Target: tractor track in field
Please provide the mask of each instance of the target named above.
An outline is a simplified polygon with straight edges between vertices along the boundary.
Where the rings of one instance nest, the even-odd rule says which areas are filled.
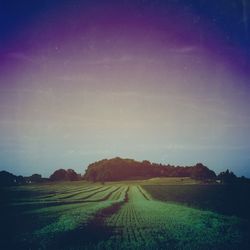
[[[140,186],[137,186],[137,187],[139,191],[143,196],[146,200],[150,200],[150,198],[145,194]]]
[[[140,211],[135,208],[134,203],[137,198],[150,202],[150,198],[141,190],[139,186],[132,186],[127,195],[127,203],[118,211],[111,216],[105,219],[108,226],[112,227],[114,231],[112,238],[113,246],[115,249],[119,245],[121,241],[125,241],[129,244],[125,247],[130,247],[135,244],[140,244],[140,242],[145,242],[152,236],[145,234],[144,229],[141,225],[143,219],[141,216]],[[137,197],[134,197],[134,192],[137,192]]]

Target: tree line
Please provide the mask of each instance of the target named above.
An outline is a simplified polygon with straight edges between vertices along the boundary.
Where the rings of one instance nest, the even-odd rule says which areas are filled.
[[[179,166],[167,165],[152,163],[146,160],[141,162],[130,159],[124,159],[118,157],[111,159],[106,159],[93,163],[89,165],[83,178],[90,181],[115,181],[131,179],[147,179],[157,177],[189,177],[197,179],[215,179],[216,177],[215,172],[206,167],[202,163],[198,163],[194,166]]]
[[[125,159],[118,157],[111,159],[104,159],[90,164],[87,168],[84,175],[78,174],[72,169],[58,169],[48,178],[44,178],[39,174],[34,174],[28,177],[18,176],[12,174],[6,171],[0,171],[0,186],[19,185],[31,183],[38,183],[52,181],[74,181],[83,180],[95,182],[116,181],[136,179],[147,179],[157,177],[189,177],[195,179],[211,181],[215,181],[222,183],[250,183],[250,179],[243,177],[238,178],[234,173],[228,170],[217,175],[207,167],[200,162],[193,166],[179,166],[158,164],[145,160],[140,162],[132,159]]]

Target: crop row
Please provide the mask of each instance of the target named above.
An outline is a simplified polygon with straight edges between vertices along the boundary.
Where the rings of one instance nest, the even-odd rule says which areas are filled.
[[[92,201],[90,202],[105,200],[109,198],[110,195],[113,200],[115,200],[116,195],[118,200],[118,196],[119,192],[114,191],[118,191],[121,186],[113,185],[115,186],[107,185],[92,185],[89,187],[85,187],[84,189],[70,192],[64,192],[57,194],[51,194],[47,196],[36,196],[28,199],[22,200],[23,204],[49,204],[60,204],[82,202]],[[17,203],[21,204],[20,199]]]
[[[150,199],[148,194],[141,187],[131,186],[128,195],[128,202],[116,213],[106,219],[107,225],[114,228],[115,233],[106,244],[111,248],[127,249],[125,248],[140,249],[158,248],[181,249],[186,248],[191,249],[195,248],[204,249],[214,248],[214,247],[226,249],[232,247],[237,247],[242,242],[242,234],[240,234],[241,226],[240,221],[234,218],[221,216],[214,213],[191,208],[179,205],[171,204]]]
[[[84,188],[78,188],[75,190],[66,190],[63,192],[58,193],[54,194],[50,194],[52,195],[45,197],[41,197],[46,200],[62,199],[66,199],[79,195],[92,192],[97,190],[103,188],[102,186],[88,186]]]
[[[63,233],[69,232],[78,228],[81,228],[85,225],[100,211],[111,206],[116,203],[120,202],[121,200],[125,199],[126,188],[128,188],[124,186],[112,185],[104,185],[95,190],[91,189],[89,193],[84,194],[83,193],[81,197],[78,195],[79,202],[71,204],[62,203],[54,206],[50,206],[32,210],[27,213],[32,217],[42,219],[40,225],[33,233],[29,232],[29,237],[29,241],[34,242],[40,242],[43,248],[49,248],[51,243],[56,238]],[[28,238],[24,235],[21,236],[28,241]],[[74,198],[74,197],[64,199],[64,201]]]

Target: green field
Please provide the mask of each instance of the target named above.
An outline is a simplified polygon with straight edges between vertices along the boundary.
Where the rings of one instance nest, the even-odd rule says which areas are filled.
[[[216,212],[221,214],[228,215],[233,215],[250,220],[250,201],[249,197],[250,193],[250,185],[204,185],[200,184],[194,185],[156,185],[144,185],[142,186],[145,190],[151,194],[153,198],[163,201],[180,204],[204,210],[208,210]]]
[[[250,232],[248,212],[249,200],[249,187],[230,187],[222,185],[205,185],[187,178],[157,178],[145,181],[133,181],[109,183],[70,182],[29,185],[1,189],[1,236],[0,249],[250,249]]]

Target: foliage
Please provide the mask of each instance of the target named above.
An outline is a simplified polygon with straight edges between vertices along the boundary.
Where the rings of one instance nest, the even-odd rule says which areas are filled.
[[[72,169],[64,170],[66,169],[58,169],[60,170],[56,170],[50,177],[50,180],[53,181],[75,181],[79,180],[79,175]]]
[[[216,177],[216,176],[214,172],[215,171],[210,170],[201,163],[197,163],[192,169],[191,174],[190,176],[195,179],[199,179],[203,180],[210,179],[215,179]]]
[[[27,184],[28,183],[39,183],[48,181],[48,180],[47,178],[43,178],[42,175],[38,174],[34,174],[29,177],[24,177]]]
[[[25,180],[23,176],[16,176],[6,171],[0,171],[0,186],[8,186],[20,184],[24,184],[25,182]]]
[[[218,176],[218,179],[221,180],[222,183],[235,183],[237,180],[237,178],[235,174],[227,169],[225,172],[221,172]]]
[[[132,159],[124,159],[118,157],[108,160],[106,159],[93,163],[89,165],[84,176],[85,180],[96,181],[114,181],[132,179],[144,179],[156,177],[192,177],[196,179],[214,179],[216,176],[214,172],[210,170],[205,166],[199,163],[194,166],[190,166],[182,167],[178,166],[176,167],[169,165],[165,165],[153,163],[146,161],[139,162]]]

